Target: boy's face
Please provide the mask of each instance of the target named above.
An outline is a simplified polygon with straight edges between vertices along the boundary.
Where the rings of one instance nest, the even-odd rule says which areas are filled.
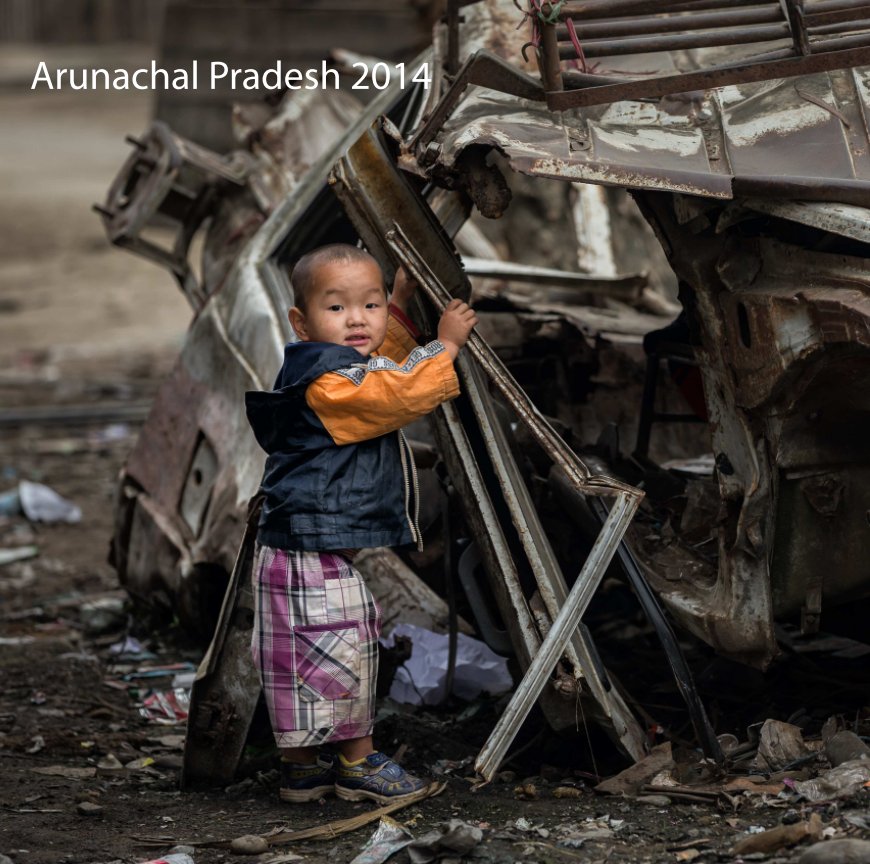
[[[289,320],[301,341],[316,341],[351,346],[364,356],[379,349],[386,337],[388,314],[387,299],[381,270],[376,263],[367,261],[340,261],[322,265],[314,272],[314,285],[307,299],[305,313],[296,306],[289,311]]]

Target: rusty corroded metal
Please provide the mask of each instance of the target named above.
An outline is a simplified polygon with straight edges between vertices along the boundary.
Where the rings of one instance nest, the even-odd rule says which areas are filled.
[[[565,582],[524,488],[520,473],[503,439],[487,393],[480,385],[480,371],[461,360],[459,369],[469,393],[484,451],[475,450],[453,404],[444,405],[434,414],[441,452],[458,489],[467,521],[473,526],[494,593],[522,665],[527,666],[539,650],[541,637],[521,585],[518,566],[531,569],[548,612],[554,618],[568,593]],[[451,242],[419,195],[405,182],[385,150],[376,129],[356,142],[336,167],[333,180],[336,191],[369,249],[380,258],[386,270],[399,261],[427,287],[440,286],[452,296],[464,296],[468,289],[466,277]],[[638,497],[640,493],[624,483],[586,471],[581,461],[558,437],[490,351],[481,346],[479,337],[474,334],[475,356],[487,372],[495,377],[523,421],[535,428],[546,451],[563,465],[574,483],[587,494],[621,494]],[[578,633],[569,650],[577,674],[583,674],[601,714],[628,752],[639,759],[644,751],[643,734],[619,694],[605,686],[592,659],[594,652]],[[549,689],[544,691],[543,709],[553,724],[560,728],[576,709]],[[511,514],[517,541],[508,540],[506,527],[499,523],[493,497],[501,497]],[[491,464],[498,480],[496,487],[487,487],[480,464]],[[401,237],[414,236],[414,247]]]
[[[540,36],[539,65],[550,109],[561,111],[627,99],[650,98],[743,83],[804,75],[870,63],[870,23],[865,3],[843,4],[830,8],[822,4],[799,4],[791,0],[778,4],[755,5],[711,3],[649,3],[627,0],[604,4],[592,0],[530,10]],[[607,58],[607,62],[631,54],[651,54],[666,56],[666,52],[741,45],[753,45],[753,53],[722,66],[682,69],[681,74],[653,73],[626,76],[630,80],[594,82],[594,76],[580,83],[574,75],[563,76],[559,60],[579,60],[584,74],[588,58]],[[662,70],[675,68],[665,58]],[[835,13],[835,21],[817,17]]]
[[[495,92],[477,91],[458,102],[439,130],[430,129],[427,151],[438,154],[425,170],[451,171],[466,147],[489,146],[505,154],[515,169],[528,174],[643,189],[657,189],[716,198],[761,196],[860,204],[870,195],[870,145],[862,113],[870,110],[870,87],[862,70],[850,69],[789,80],[727,87],[657,104],[633,101],[619,102],[606,109],[590,107],[556,117],[545,106]],[[817,152],[825,152],[825,171],[822,177]]]

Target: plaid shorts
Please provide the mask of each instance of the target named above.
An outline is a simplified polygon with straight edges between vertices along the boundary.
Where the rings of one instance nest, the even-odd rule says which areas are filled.
[[[253,662],[258,669],[276,742],[279,747],[315,746],[325,742],[362,737],[371,734],[373,724],[381,614],[378,606],[359,573],[342,554],[285,550],[261,546],[257,551],[253,575],[255,619],[252,643]]]

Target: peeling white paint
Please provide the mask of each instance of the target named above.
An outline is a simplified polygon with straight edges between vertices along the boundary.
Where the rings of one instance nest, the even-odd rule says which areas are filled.
[[[683,114],[668,113],[659,109],[657,105],[649,102],[624,101],[610,104],[596,124],[604,127],[615,126],[638,126],[677,127],[689,130],[694,129],[694,124],[689,117]]]
[[[617,273],[612,241],[610,213],[605,190],[600,186],[580,183],[572,188],[575,195],[572,208],[578,245],[578,266],[581,271],[603,276],[615,277]]]
[[[589,128],[594,129],[596,137],[603,143],[615,149],[630,153],[641,153],[645,151],[668,152],[676,158],[681,158],[697,156],[704,147],[702,135],[697,130],[681,132],[652,127],[624,128],[604,128],[591,123]]]
[[[772,318],[775,328],[776,341],[781,352],[788,357],[796,357],[817,343],[818,339],[815,327],[807,305],[801,303],[787,308],[781,306],[777,317]]]

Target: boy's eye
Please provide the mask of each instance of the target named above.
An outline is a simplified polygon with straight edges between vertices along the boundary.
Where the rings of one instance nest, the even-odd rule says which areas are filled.
[[[333,311],[335,312],[342,311],[343,307],[338,304],[334,304],[329,307],[329,311]]]
[[[366,308],[369,309],[380,308],[381,304],[377,302],[371,302],[367,304],[366,303]]]

